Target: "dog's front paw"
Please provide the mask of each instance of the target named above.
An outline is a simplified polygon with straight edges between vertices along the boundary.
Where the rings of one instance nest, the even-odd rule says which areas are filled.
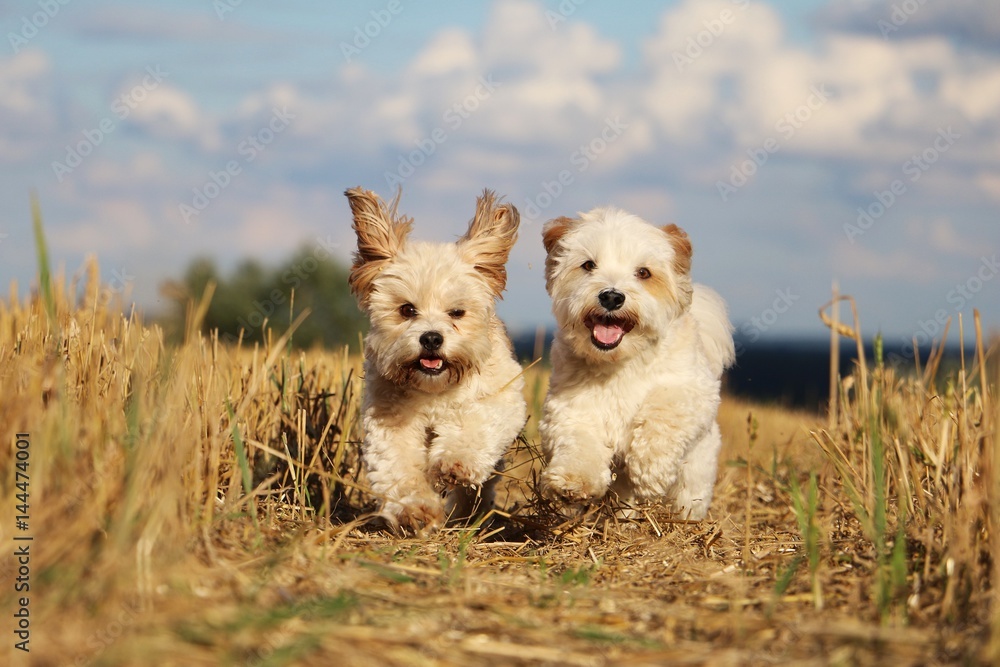
[[[541,488],[542,496],[547,499],[571,505],[589,503],[604,496],[610,483],[610,471],[605,475],[595,477],[576,473],[547,470],[541,475]]]
[[[428,532],[436,532],[444,523],[445,518],[443,504],[439,497],[410,496],[399,500],[386,503],[382,513],[392,524],[397,531],[407,531],[418,534]]]
[[[430,475],[431,482],[435,490],[442,491],[453,489],[459,487],[476,487],[484,482],[485,478],[462,460],[447,460],[442,458],[431,464]]]

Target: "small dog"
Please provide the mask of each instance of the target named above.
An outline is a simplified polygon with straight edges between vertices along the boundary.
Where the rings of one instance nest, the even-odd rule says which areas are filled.
[[[544,496],[575,505],[603,497],[609,488],[621,503],[660,498],[672,500],[674,511],[688,519],[703,519],[711,502],[721,439],[716,420],[722,371],[736,359],[732,331],[722,298],[709,288],[693,284],[689,275],[692,251],[688,235],[674,224],[659,228],[616,208],[599,208],[574,219],[563,217],[549,221],[542,230],[546,253],[546,283],[558,327],[552,349],[553,371],[539,429],[547,464],[541,479]]]
[[[517,235],[520,215],[514,206],[498,203],[490,190],[483,191],[466,233],[455,243],[432,243],[408,241],[413,220],[396,215],[399,196],[388,206],[375,194],[356,187],[346,191],[358,244],[349,278],[350,288],[372,324],[365,342],[365,385],[362,406],[364,436],[363,451],[370,487],[381,498],[383,515],[395,526],[415,531],[438,528],[448,519],[468,519],[492,505],[495,481],[493,474],[526,421],[522,371],[506,331],[495,313],[495,303],[507,285],[505,264]]]

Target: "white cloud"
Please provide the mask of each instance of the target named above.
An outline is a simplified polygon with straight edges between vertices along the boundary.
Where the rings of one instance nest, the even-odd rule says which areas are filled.
[[[898,44],[864,34],[828,33],[815,49],[789,42],[782,17],[768,5],[753,2],[744,9],[732,2],[688,0],[665,10],[653,35],[643,43],[643,77],[634,77],[622,69],[621,47],[575,19],[550,30],[541,5],[529,0],[508,0],[495,3],[484,27],[477,33],[454,27],[440,29],[415,55],[410,65],[398,74],[377,73],[357,64],[343,65],[326,91],[284,82],[247,97],[238,109],[246,117],[280,102],[299,113],[294,132],[332,150],[348,150],[377,159],[382,146],[406,153],[438,127],[457,137],[521,147],[530,172],[533,152],[565,148],[586,140],[612,111],[633,127],[600,165],[609,172],[641,155],[656,156],[659,143],[695,152],[695,161],[714,157],[723,170],[737,156],[772,137],[780,142],[782,156],[901,164],[931,129],[948,122],[972,122],[985,140],[965,142],[952,154],[982,161],[1000,148],[1000,117],[1000,62],[995,58],[970,61],[943,38],[928,36]],[[186,127],[190,109],[178,101],[159,110],[177,128]],[[496,83],[496,90],[474,101],[484,76]],[[462,109],[464,100],[473,100],[474,110]]]
[[[681,145],[705,143],[722,128],[732,137],[734,153],[772,137],[780,142],[782,152],[822,158],[867,161],[903,161],[922,134],[946,122],[974,124],[985,141],[970,142],[957,151],[976,159],[996,154],[1000,147],[1000,63],[997,58],[966,58],[954,44],[941,36],[929,35],[899,43],[864,34],[829,33],[814,49],[794,44],[786,39],[782,18],[767,5],[751,4],[743,11],[730,2],[687,2],[665,11],[657,31],[643,46],[652,83],[643,94],[644,111],[656,121],[666,140]],[[818,108],[802,109],[816,89],[828,94]]]
[[[254,41],[261,45],[276,36],[274,29],[264,30],[251,29],[247,24],[232,20],[221,20],[211,5],[193,11],[139,6],[118,5],[114,6],[99,6],[77,16],[72,28],[81,36],[107,42],[113,40],[132,41],[139,39],[148,42],[177,40],[184,41],[199,40]]]
[[[895,246],[885,251],[881,251],[861,243],[851,244],[842,241],[835,254],[834,263],[841,275],[847,276],[856,281],[882,281],[926,285],[931,283],[941,275],[936,264],[918,253],[913,246],[905,247]]]
[[[991,126],[995,126],[1000,109],[1000,68],[995,61],[972,65],[954,71],[941,83],[941,96],[943,100],[962,112],[968,120],[974,123],[984,123]]]
[[[617,44],[599,37],[593,27],[579,22],[572,22],[555,31],[551,30],[541,5],[533,0],[506,0],[495,3],[482,34],[482,55],[485,66],[520,67],[529,72],[562,72],[571,77],[611,71],[620,64],[621,54]]]
[[[952,0],[946,3],[930,2],[924,0],[905,2],[898,0],[833,0],[819,12],[818,22],[829,30],[856,32],[894,42],[923,38],[928,35],[945,36],[955,41],[979,48],[994,50],[1000,45],[1000,16],[995,3],[978,0]]]
[[[970,236],[967,231],[960,229],[948,217],[941,217],[930,219],[917,217],[906,220],[903,224],[904,233],[909,245],[916,247],[926,247],[930,252],[965,257],[978,257],[982,251],[982,246],[978,239]]]
[[[764,110],[743,105],[748,95],[739,88],[759,82],[750,79],[761,78],[766,88],[781,87],[783,96],[788,88],[779,84],[785,78],[777,71],[777,80],[759,75],[760,69],[781,54],[782,24],[776,13],[769,6],[753,3],[742,9],[732,3],[721,0],[698,1],[689,0],[663,12],[656,34],[644,41],[643,54],[652,82],[644,92],[645,112],[658,121],[669,141],[684,144],[705,140],[712,116],[736,102],[743,113],[757,118]]]
[[[60,227],[59,232],[50,235],[51,245],[56,251],[69,254],[95,253],[118,256],[138,251],[148,251],[155,242],[157,230],[148,206],[133,197],[115,196],[83,203],[84,210],[78,219]]]
[[[508,0],[495,3],[482,33],[475,38],[459,30],[445,29],[417,54],[414,65],[406,73],[410,79],[399,84],[399,100],[394,97],[393,108],[419,118],[421,112],[433,122],[440,122],[447,110],[475,95],[481,98],[473,110],[462,108],[471,121],[460,130],[498,141],[554,143],[572,136],[577,126],[574,120],[599,117],[609,102],[607,87],[600,84],[596,77],[614,71],[621,63],[621,52],[617,44],[602,38],[587,24],[573,23],[555,31],[550,30],[541,6],[529,0]],[[451,75],[442,81],[441,74]]]
[[[653,224],[660,226],[674,222],[675,208],[675,202],[672,196],[661,188],[649,187],[631,187],[623,190],[620,196],[616,198],[615,205],[643,218]],[[685,222],[681,227],[687,227]]]
[[[622,106],[608,95],[611,89],[599,80],[621,66],[621,48],[615,43],[598,35],[591,26],[577,22],[550,31],[541,6],[529,0],[507,0],[495,3],[484,28],[477,34],[449,26],[435,33],[400,72],[387,74],[354,62],[340,67],[327,87],[307,90],[296,84],[286,83],[300,119],[296,121],[296,134],[309,137],[332,150],[348,149],[374,158],[387,146],[408,153],[438,127],[451,136],[536,148],[585,138],[590,126],[599,126],[612,103]],[[273,88],[247,97],[239,106],[241,114],[273,103]]]
[[[133,123],[149,132],[153,137],[173,139],[183,139],[198,138],[204,127],[205,115],[191,94],[169,84],[161,84],[147,92],[141,101],[137,101],[128,118]],[[127,97],[130,93],[126,90],[122,95]]]
[[[981,246],[964,237],[950,220],[943,218],[930,221],[928,240],[932,248],[946,253],[973,256],[977,256],[981,250]]]
[[[349,208],[341,191],[326,184],[317,187],[263,182],[241,173],[224,192],[187,225],[182,225],[178,219],[177,204],[168,202],[161,215],[169,218],[168,228],[185,237],[187,243],[196,244],[210,254],[228,261],[248,257],[263,257],[270,261],[282,260],[303,244],[332,236],[342,250],[340,258],[347,261],[351,249],[347,242],[354,239],[349,222]]]
[[[982,192],[995,201],[1000,203],[1000,171],[996,171],[984,170],[977,175],[975,179],[975,183]]]
[[[48,57],[41,51],[28,49],[22,51],[9,60],[0,60],[0,107],[3,111],[21,115],[33,114],[44,110],[44,101],[38,96],[38,91],[31,88],[33,83],[49,73],[51,65]]]
[[[139,186],[161,183],[170,178],[171,174],[159,154],[151,151],[141,151],[132,155],[130,159],[122,162],[96,156],[84,166],[83,175],[89,188],[109,190],[135,189]]]
[[[44,52],[33,49],[24,49],[10,59],[0,60],[0,160],[20,161],[30,157],[36,146],[52,131],[55,121],[51,102],[51,61]]]
[[[419,77],[428,77],[457,72],[476,71],[478,56],[471,35],[465,30],[457,28],[446,28],[435,36],[415,59],[409,69],[412,74]]]

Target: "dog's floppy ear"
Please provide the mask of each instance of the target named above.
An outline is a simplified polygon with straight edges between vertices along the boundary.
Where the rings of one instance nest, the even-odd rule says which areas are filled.
[[[353,216],[353,228],[357,234],[358,247],[354,255],[352,268],[348,280],[352,292],[362,305],[366,304],[375,278],[384,267],[402,248],[412,225],[412,220],[405,218],[395,216],[400,194],[398,193],[389,206],[373,192],[357,187],[345,191]]]
[[[465,235],[459,239],[458,245],[463,255],[474,267],[486,281],[495,297],[500,297],[505,288],[507,275],[505,266],[512,248],[516,240],[520,220],[519,213],[513,205],[499,203],[493,192],[487,189],[477,200],[476,212]]]
[[[686,275],[690,274],[692,254],[692,245],[686,232],[675,224],[671,223],[661,228],[667,235],[674,250],[674,256],[673,263],[675,271],[678,275]]]
[[[547,293],[551,294],[553,277],[559,261],[556,257],[556,249],[560,241],[570,229],[582,221],[576,219],[563,216],[548,221],[543,225],[542,236],[543,244],[546,251],[545,272]]]
[[[661,228],[668,238],[674,251],[673,263],[674,277],[674,283],[678,301],[682,309],[687,309],[691,304],[693,296],[693,287],[690,275],[692,252],[692,245],[686,232],[675,224],[669,224]]]
[[[552,254],[554,248],[558,242],[569,230],[573,226],[579,222],[579,220],[563,216],[547,221],[543,227],[543,244],[547,254]]]

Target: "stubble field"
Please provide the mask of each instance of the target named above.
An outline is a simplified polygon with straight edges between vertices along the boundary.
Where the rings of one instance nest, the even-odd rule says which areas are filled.
[[[160,332],[109,303],[93,263],[75,286],[58,278],[28,301],[13,294],[0,304],[0,494],[2,636],[9,665],[657,665],[871,665],[995,664],[1000,656],[1000,624],[994,587],[1000,511],[997,363],[979,335],[980,352],[948,374],[929,361],[918,369],[893,369],[872,358],[842,383],[837,419],[725,398],[719,416],[725,438],[715,502],[705,522],[674,521],[660,506],[645,507],[633,521],[614,520],[601,508],[568,518],[536,499],[534,477],[540,466],[536,425],[548,373],[539,363],[526,371],[530,419],[505,471],[500,510],[472,529],[450,529],[425,537],[397,537],[374,522],[359,458],[360,361],[345,352],[299,351],[277,337],[264,347],[226,346],[197,332],[204,302],[191,306],[186,343],[169,347]],[[15,647],[26,632],[28,653]]]

